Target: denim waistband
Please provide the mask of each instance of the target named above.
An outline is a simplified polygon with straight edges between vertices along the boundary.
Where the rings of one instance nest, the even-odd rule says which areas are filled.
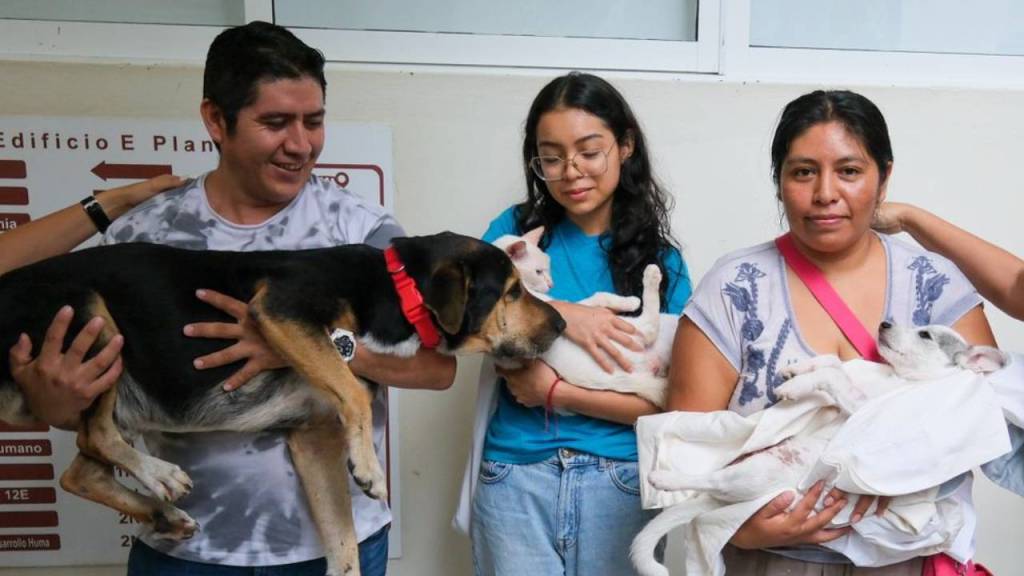
[[[555,454],[543,462],[563,468],[583,467],[590,466],[596,466],[600,469],[605,469],[616,463],[622,463],[627,461],[619,460],[603,457],[588,453],[578,451],[568,448],[559,448]]]

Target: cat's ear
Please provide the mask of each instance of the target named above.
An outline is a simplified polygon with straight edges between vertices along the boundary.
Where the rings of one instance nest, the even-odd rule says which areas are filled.
[[[525,240],[520,239],[513,242],[506,247],[505,251],[513,261],[519,260],[527,256],[527,244]]]
[[[523,239],[528,242],[537,247],[543,235],[545,230],[545,226],[539,226],[539,227],[532,229],[522,236]]]

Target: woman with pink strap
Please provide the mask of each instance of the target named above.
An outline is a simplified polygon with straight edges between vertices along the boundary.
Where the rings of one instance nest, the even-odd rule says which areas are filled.
[[[834,293],[823,300],[840,299],[852,321],[874,339],[881,321],[907,325],[945,324],[956,328],[970,343],[995,345],[977,293],[960,271],[945,258],[870,231],[873,216],[886,197],[886,186],[893,169],[893,154],[884,117],[875,105],[862,95],[846,91],[816,91],[791,101],[782,113],[772,146],[773,181],[790,230],[782,246],[826,283]],[[675,339],[668,410],[709,411],[728,409],[746,415],[776,403],[781,367],[816,355],[833,354],[845,360],[869,355],[851,341],[865,338],[846,335],[772,241],[723,256],[705,276],[685,310]],[[794,503],[792,493],[781,495],[753,516],[736,532],[723,554],[729,574],[760,575],[790,574],[918,576],[931,561],[916,557],[879,568],[855,568],[844,555],[821,546],[851,530],[825,528],[851,497],[838,492],[829,494],[821,511],[812,511],[823,489],[818,484]],[[973,555],[973,524],[969,522],[948,553],[966,568]],[[949,484],[943,497],[953,498],[971,515],[969,475]],[[860,520],[873,499],[860,497],[853,519]]]

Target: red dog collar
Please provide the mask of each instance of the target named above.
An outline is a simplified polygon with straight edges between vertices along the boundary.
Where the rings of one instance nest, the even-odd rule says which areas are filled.
[[[403,315],[413,325],[424,347],[431,349],[436,348],[440,342],[440,335],[432,320],[429,312],[425,306],[423,298],[414,281],[405,271],[405,267],[393,246],[384,251],[387,269],[391,276],[400,300]]]

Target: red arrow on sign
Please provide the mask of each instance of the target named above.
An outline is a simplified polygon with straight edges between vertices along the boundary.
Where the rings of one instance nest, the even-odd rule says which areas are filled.
[[[104,161],[92,168],[92,173],[104,180],[112,179],[145,179],[154,177],[159,175],[172,173],[172,167],[168,165],[124,164],[109,164]]]
[[[0,160],[0,178],[22,179],[26,177],[26,164],[24,161],[14,160]]]

